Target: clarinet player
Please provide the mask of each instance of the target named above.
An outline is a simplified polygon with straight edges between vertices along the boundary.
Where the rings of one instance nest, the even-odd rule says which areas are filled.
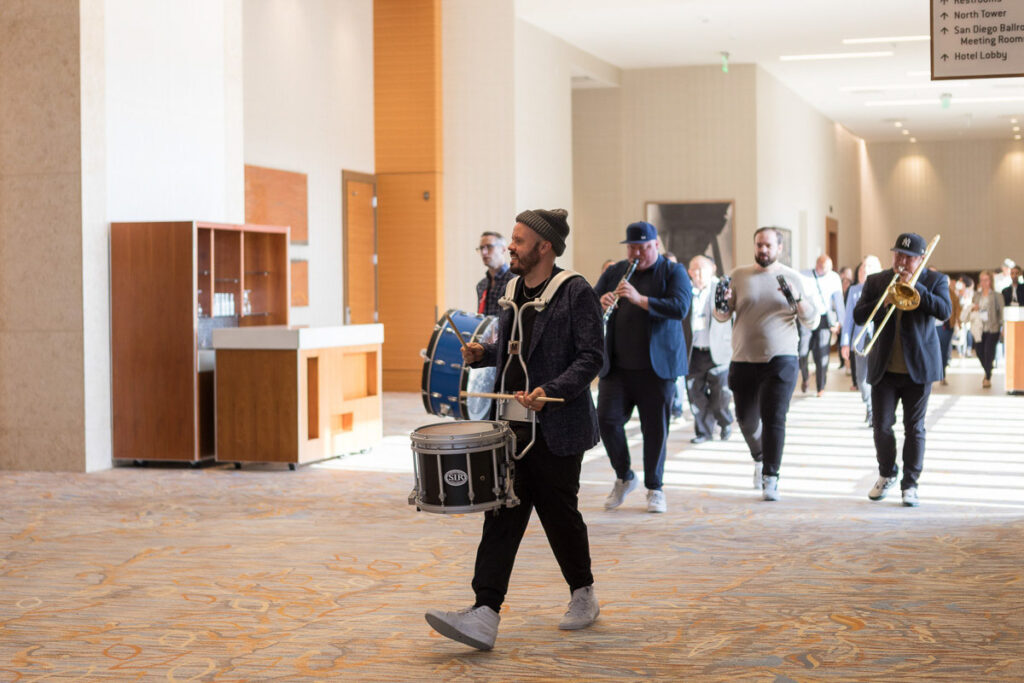
[[[643,436],[644,483],[647,490],[647,511],[654,513],[666,512],[667,507],[662,487],[668,427],[676,378],[687,372],[687,356],[681,321],[688,313],[692,295],[691,281],[683,266],[659,255],[657,229],[647,221],[629,224],[626,230],[627,259],[611,266],[602,274],[595,287],[606,315],[604,363],[599,375],[598,419],[602,441],[616,475],[613,489],[604,503],[607,510],[619,507],[627,494],[638,486],[638,479],[633,471],[624,428],[635,408],[639,414]],[[635,260],[635,266],[629,278],[624,277]]]

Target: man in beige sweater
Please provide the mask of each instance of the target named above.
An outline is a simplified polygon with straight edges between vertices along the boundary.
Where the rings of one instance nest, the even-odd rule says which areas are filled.
[[[737,420],[755,464],[755,487],[762,489],[764,501],[779,500],[778,480],[785,437],[786,416],[798,376],[798,321],[812,330],[819,318],[814,304],[806,297],[801,274],[777,261],[782,248],[782,235],[776,228],[764,227],[754,233],[755,264],[736,268],[731,275],[731,282],[714,314],[717,320],[725,321],[735,312],[732,361],[728,384],[734,395]]]

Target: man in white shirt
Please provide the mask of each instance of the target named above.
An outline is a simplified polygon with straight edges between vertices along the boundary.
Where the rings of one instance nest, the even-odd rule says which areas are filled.
[[[845,312],[842,295],[842,283],[838,274],[832,270],[832,260],[826,255],[821,255],[817,258],[815,268],[800,272],[805,280],[805,288],[820,317],[818,325],[812,330],[800,328],[798,356],[802,382],[801,387],[803,392],[807,391],[809,370],[808,365],[808,354],[814,357],[817,396],[822,396],[827,379],[827,373],[832,336],[837,330]]]
[[[719,281],[714,275],[715,265],[709,258],[699,254],[691,259],[688,270],[693,286],[693,296],[689,317],[684,323],[688,326],[690,355],[686,380],[688,398],[695,421],[695,435],[690,442],[697,444],[712,440],[716,423],[719,427],[721,439],[726,441],[731,435],[731,426],[734,420],[730,407],[732,393],[727,384],[731,356],[732,318],[722,323],[713,317],[715,291]]]

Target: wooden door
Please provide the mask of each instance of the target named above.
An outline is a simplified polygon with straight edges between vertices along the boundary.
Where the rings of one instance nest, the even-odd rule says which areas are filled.
[[[830,217],[826,217],[826,253],[832,261],[834,270],[838,271],[840,267],[838,256],[838,221]]]
[[[343,193],[343,224],[344,322],[348,324],[362,324],[378,322],[377,250],[376,221],[376,185],[374,176],[344,171],[342,175]]]

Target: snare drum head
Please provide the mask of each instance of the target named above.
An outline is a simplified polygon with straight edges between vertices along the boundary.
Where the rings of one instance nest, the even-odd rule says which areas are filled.
[[[413,438],[421,437],[426,439],[449,440],[458,440],[463,441],[503,434],[508,428],[503,422],[493,421],[455,421],[428,424],[417,428],[412,433]]]

